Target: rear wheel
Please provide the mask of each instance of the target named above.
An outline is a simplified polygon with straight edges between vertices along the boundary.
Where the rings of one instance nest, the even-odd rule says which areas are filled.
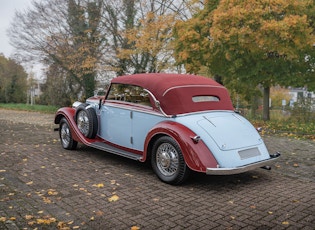
[[[151,160],[152,167],[158,178],[164,182],[171,184],[179,184],[183,182],[188,177],[190,170],[186,164],[180,148],[177,143],[174,139],[168,136],[163,136],[157,140],[153,147],[152,155]]]
[[[59,134],[61,142],[62,147],[65,149],[72,150],[76,148],[78,143],[77,141],[73,140],[70,129],[68,121],[67,122],[66,118],[62,118],[59,125],[60,125],[59,130]]]
[[[80,131],[85,137],[93,139],[96,136],[98,128],[98,122],[95,110],[91,107],[86,107],[86,104],[82,104],[77,108],[76,115],[76,121],[78,128]]]

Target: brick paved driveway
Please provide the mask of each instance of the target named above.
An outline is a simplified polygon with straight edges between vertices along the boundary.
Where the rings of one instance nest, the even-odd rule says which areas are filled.
[[[282,158],[271,171],[259,169],[239,175],[227,176],[206,176],[198,174],[193,175],[189,181],[181,186],[172,186],[160,182],[147,165],[82,146],[75,151],[67,151],[61,148],[57,132],[53,132],[52,115],[44,115],[33,113],[0,110],[0,229],[262,229],[314,229],[315,197],[315,143],[310,141],[301,141],[277,137],[263,137],[271,153],[278,150],[282,152]]]

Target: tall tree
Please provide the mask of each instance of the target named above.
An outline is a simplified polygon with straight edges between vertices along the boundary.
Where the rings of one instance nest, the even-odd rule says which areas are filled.
[[[170,49],[171,41],[171,32],[174,25],[175,17],[185,17],[189,12],[185,10],[187,5],[183,2],[179,2],[171,0],[111,0],[105,2],[104,13],[104,29],[108,34],[107,38],[108,44],[104,58],[104,66],[107,66],[113,70],[119,75],[131,73],[148,72],[156,72],[168,69],[174,64],[174,60],[172,56],[173,51]]]
[[[264,120],[269,120],[269,94],[271,86],[277,84],[285,85],[294,84],[303,84],[311,78],[307,72],[311,69],[313,54],[314,34],[310,12],[314,10],[314,2],[307,0],[263,0],[259,1],[249,0],[223,0],[212,1],[205,1],[205,6],[193,19],[178,25],[177,39],[179,43],[177,50],[177,57],[180,62],[191,64],[197,62],[194,66],[206,65],[213,74],[224,76],[226,80],[231,82],[236,80],[262,86],[264,90],[264,109],[263,116]],[[189,53],[200,56],[191,62]],[[193,31],[188,31],[183,27],[188,24]],[[185,41],[182,35],[187,37],[191,36],[193,38]],[[185,47],[180,42],[184,40]],[[197,69],[190,68],[194,71]]]
[[[27,74],[21,65],[15,61],[11,59],[7,59],[7,58],[0,54],[0,102],[5,103],[21,103],[26,101],[27,81]]]
[[[11,25],[9,32],[11,43],[25,60],[38,60],[47,65],[57,65],[67,73],[64,77],[71,77],[75,83],[79,85],[83,91],[85,97],[92,95],[95,87],[95,77],[97,70],[98,60],[101,54],[100,50],[103,42],[99,26],[101,18],[102,0],[96,0],[92,1],[86,0],[79,1],[71,0],[44,0],[40,2],[33,1],[33,7],[24,12],[16,12],[15,17]]]

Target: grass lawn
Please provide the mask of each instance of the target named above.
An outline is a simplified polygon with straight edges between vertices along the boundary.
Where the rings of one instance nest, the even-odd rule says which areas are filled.
[[[257,128],[258,127],[262,127],[261,135],[269,134],[276,135],[284,136],[297,139],[307,139],[315,141],[315,121],[304,123],[306,122],[298,122],[288,119],[283,119],[279,117],[272,117],[272,120],[268,121],[257,120],[253,120],[249,119],[253,125]],[[0,108],[16,110],[30,111],[46,113],[55,113],[58,109],[58,107],[54,106],[41,105],[19,104],[8,104],[0,103]]]
[[[10,103],[6,104],[4,103],[0,103],[0,108],[16,110],[29,111],[39,112],[46,113],[55,113],[58,109],[59,108],[55,106],[39,105],[21,104],[16,104]]]

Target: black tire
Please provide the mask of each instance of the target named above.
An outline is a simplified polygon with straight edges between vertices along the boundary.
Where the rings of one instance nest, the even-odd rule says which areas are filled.
[[[82,104],[77,108],[76,115],[76,122],[79,129],[82,134],[86,137],[91,139],[95,138],[96,135],[98,130],[98,121],[96,113],[94,109],[95,108],[89,107],[88,108],[86,104]]]
[[[166,183],[175,185],[183,183],[186,180],[190,173],[190,170],[186,164],[180,148],[176,141],[172,138],[168,136],[163,136],[156,141],[153,146],[151,158],[151,163],[153,170],[160,180]]]
[[[72,150],[76,148],[78,143],[77,141],[73,140],[71,133],[70,127],[68,121],[65,119],[67,118],[62,118],[59,124],[59,134],[61,142],[61,144],[63,148],[68,150]]]

